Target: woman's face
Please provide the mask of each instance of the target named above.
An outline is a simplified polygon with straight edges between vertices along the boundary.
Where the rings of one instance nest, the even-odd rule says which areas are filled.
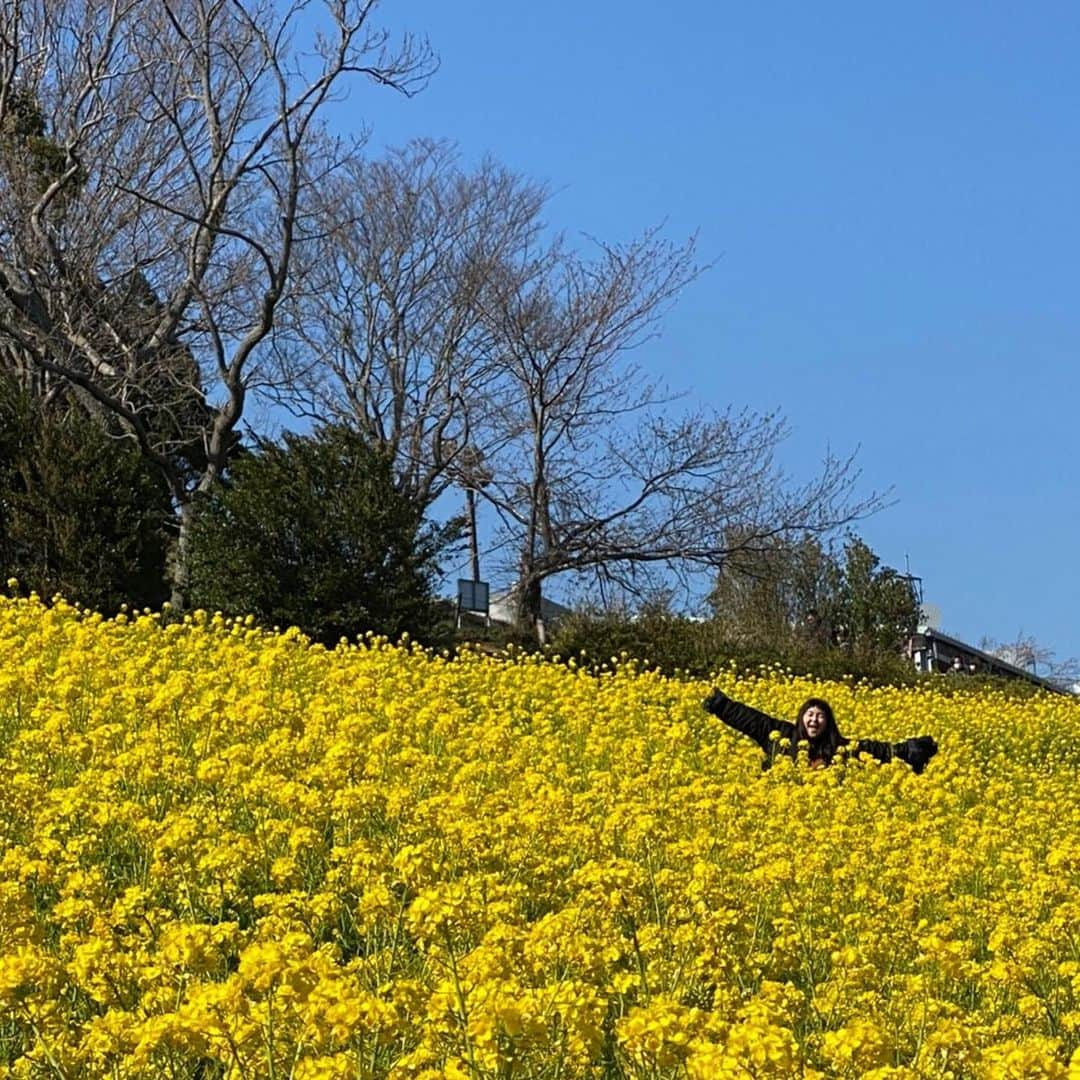
[[[810,706],[802,715],[802,726],[808,738],[812,740],[816,739],[825,732],[828,723],[826,713],[819,706]]]

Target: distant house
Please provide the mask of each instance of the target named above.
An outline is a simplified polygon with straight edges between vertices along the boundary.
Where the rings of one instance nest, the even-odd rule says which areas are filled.
[[[513,624],[515,611],[513,593],[508,590],[494,595],[490,599],[489,616],[492,622],[504,625]],[[558,623],[572,612],[571,608],[542,596],[541,601],[541,618],[547,631],[551,631]]]
[[[511,626],[515,621],[515,598],[511,589],[492,594],[486,582],[458,579],[456,607],[458,627],[462,625],[463,616],[471,622],[480,619],[486,625]],[[555,628],[561,620],[571,613],[573,609],[542,596],[541,601],[541,625],[538,629],[542,642],[545,634]]]
[[[1063,692],[1060,687],[1032,672],[1003,660],[929,626],[921,626],[910,640],[909,652],[917,669],[924,672],[988,675],[1022,679],[1052,691]]]

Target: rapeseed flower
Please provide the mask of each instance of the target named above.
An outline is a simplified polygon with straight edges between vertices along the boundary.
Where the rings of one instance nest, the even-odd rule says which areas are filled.
[[[825,770],[785,759],[763,774],[757,751],[700,709],[704,683],[666,678],[621,656],[600,672],[521,655],[502,661],[467,653],[453,659],[373,636],[330,650],[204,611],[177,619],[130,611],[112,621],[64,603],[0,599],[0,1077],[460,1077],[681,1077],[1058,1078],[1080,1080],[1080,704],[1063,696],[1012,699],[999,692],[821,683],[778,669],[716,675],[722,689],[773,715],[790,717],[806,697],[826,697],[852,737],[930,730],[942,748],[925,774],[856,759]]]

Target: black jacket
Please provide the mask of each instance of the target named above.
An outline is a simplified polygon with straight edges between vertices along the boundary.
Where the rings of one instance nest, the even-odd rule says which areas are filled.
[[[779,754],[796,758],[799,747],[796,725],[767,715],[747,705],[733,700],[717,689],[703,703],[703,707],[730,727],[750,737],[767,754],[763,767],[768,767]],[[937,744],[931,736],[922,736],[895,743],[866,739],[861,739],[854,743],[837,732],[832,739],[820,739],[817,743],[803,739],[801,746],[809,749],[811,760],[820,759],[829,764],[837,751],[866,754],[882,762],[901,760],[911,766],[916,773],[921,773],[930,759],[937,751]],[[773,732],[779,733],[776,739],[770,738]],[[787,746],[782,745],[783,740],[789,741]]]

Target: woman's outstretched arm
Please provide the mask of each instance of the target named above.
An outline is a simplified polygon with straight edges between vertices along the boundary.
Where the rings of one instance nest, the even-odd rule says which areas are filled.
[[[748,736],[767,754],[775,752],[775,746],[770,737],[774,731],[779,733],[780,738],[794,739],[796,732],[795,724],[776,719],[749,706],[733,700],[719,690],[715,690],[703,703],[703,708],[732,728]]]
[[[936,753],[938,748],[935,740],[930,736],[920,736],[895,743],[889,743],[876,740],[861,739],[855,744],[854,751],[867,754],[882,762],[897,760],[905,761],[916,773],[921,773],[929,761]]]

